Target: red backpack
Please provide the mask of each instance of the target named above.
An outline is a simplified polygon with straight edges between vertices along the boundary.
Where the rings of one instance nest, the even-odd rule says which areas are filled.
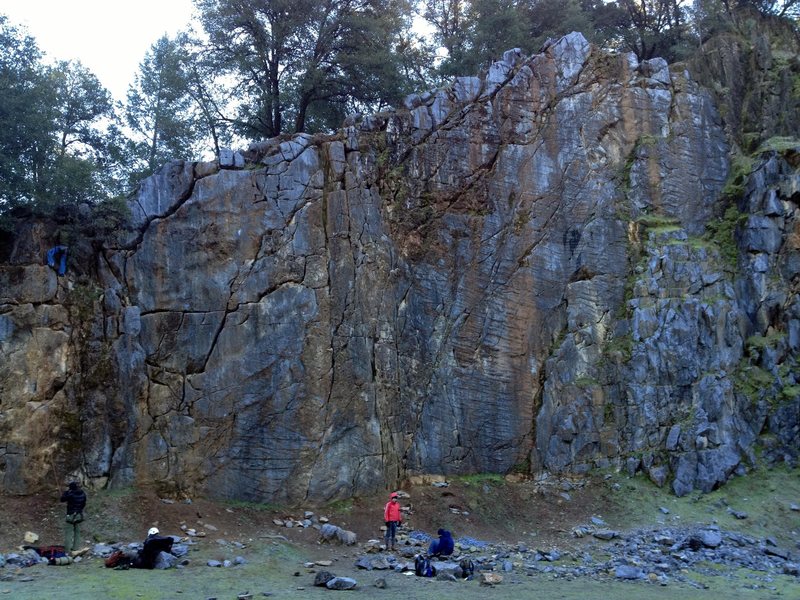
[[[106,559],[104,565],[108,568],[112,568],[116,567],[121,564],[126,557],[124,552],[120,550],[116,550],[109,555]]]

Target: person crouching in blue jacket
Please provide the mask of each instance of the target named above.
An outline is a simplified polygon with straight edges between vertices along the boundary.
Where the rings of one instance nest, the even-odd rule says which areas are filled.
[[[438,530],[439,539],[432,541],[428,551],[429,556],[448,556],[452,554],[454,550],[454,541],[450,532],[443,529]]]

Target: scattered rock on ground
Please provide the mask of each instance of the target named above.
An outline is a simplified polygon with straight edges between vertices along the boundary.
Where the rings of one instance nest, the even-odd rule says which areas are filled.
[[[641,568],[627,565],[621,565],[616,567],[615,572],[615,577],[622,579],[630,580],[643,579],[645,575]]]
[[[503,581],[503,577],[498,574],[490,572],[481,573],[481,577],[480,581],[481,585],[497,585]]]
[[[35,533],[30,531],[26,531],[24,535],[24,542],[27,544],[35,544],[39,539],[39,535]]]
[[[324,570],[318,572],[315,576],[314,582],[314,586],[321,587],[327,586],[327,583],[336,577],[334,574]]]
[[[326,585],[327,589],[338,590],[347,590],[355,588],[357,584],[356,580],[348,577],[335,577],[328,581]]]

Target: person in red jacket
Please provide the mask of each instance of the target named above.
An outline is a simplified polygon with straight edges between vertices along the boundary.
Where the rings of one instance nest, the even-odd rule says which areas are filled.
[[[396,542],[396,535],[397,527],[401,524],[402,520],[400,505],[398,501],[398,495],[395,491],[390,494],[390,500],[386,503],[384,513],[384,519],[386,527],[385,538],[387,549],[394,550]]]

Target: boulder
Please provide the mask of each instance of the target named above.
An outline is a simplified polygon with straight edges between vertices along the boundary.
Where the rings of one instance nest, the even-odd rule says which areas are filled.
[[[26,531],[24,535],[24,540],[25,544],[32,545],[37,542],[39,538],[38,534],[34,533],[35,532]]]
[[[482,572],[480,575],[480,584],[490,586],[496,585],[502,583],[503,579],[502,575],[491,572]]]
[[[314,586],[321,587],[327,587],[328,582],[336,578],[334,574],[324,570],[320,570],[322,571],[317,572],[314,579]]]
[[[155,563],[154,568],[162,570],[172,568],[178,565],[179,558],[171,553],[164,552],[160,552],[156,559]]]
[[[722,536],[720,531],[716,529],[704,529],[697,533],[703,545],[709,548],[718,548],[722,543]]]
[[[614,573],[615,577],[619,579],[632,580],[643,579],[647,576],[642,569],[638,567],[627,565],[620,565],[615,568]]]
[[[341,544],[350,546],[356,544],[357,540],[357,536],[355,532],[350,531],[346,530],[340,528],[336,533],[336,538]]]
[[[357,585],[357,580],[347,577],[335,577],[326,583],[326,588],[333,590],[349,590],[355,588]]]

